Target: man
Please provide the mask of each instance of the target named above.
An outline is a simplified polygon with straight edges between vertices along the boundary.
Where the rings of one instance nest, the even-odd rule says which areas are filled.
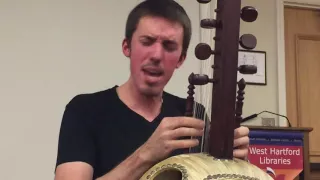
[[[180,98],[163,91],[165,86],[173,75],[174,71],[182,65],[185,60],[191,36],[191,25],[190,20],[182,7],[172,0],[147,0],[138,5],[129,15],[126,28],[126,36],[122,45],[124,55],[130,59],[130,67],[131,75],[127,82],[120,86],[115,86],[107,90],[90,94],[79,95],[72,99],[66,107],[62,121],[60,131],[56,173],[55,180],[88,180],[92,179],[105,180],[115,179],[124,180],[137,180],[150,168],[158,162],[174,155],[183,153],[188,148],[198,146],[200,142],[196,139],[184,138],[192,136],[202,136],[204,127],[203,120],[192,118],[184,117],[185,105],[185,99]],[[235,146],[240,148],[234,151],[234,157],[245,158],[247,154],[248,138],[248,128],[241,127],[235,130]]]

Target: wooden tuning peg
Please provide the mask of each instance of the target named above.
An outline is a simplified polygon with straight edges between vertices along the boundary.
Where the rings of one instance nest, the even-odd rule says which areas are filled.
[[[199,3],[206,4],[212,1],[210,0],[197,0]]]
[[[212,82],[213,84],[214,80],[209,78],[208,75],[196,74],[192,73],[192,75],[191,73],[188,79],[189,83],[193,85],[204,85],[210,83],[208,82]]]
[[[240,65],[238,69],[241,74],[253,74],[257,73],[257,66],[253,65]]]
[[[253,49],[255,48],[257,44],[257,40],[255,36],[251,34],[245,34],[241,36],[239,42],[242,48],[247,49]]]
[[[200,22],[200,26],[203,28],[211,29],[214,28],[220,28],[222,25],[221,21],[218,21],[214,19],[202,19]]]
[[[212,50],[210,46],[208,44],[204,43],[199,43],[195,48],[195,55],[198,59],[203,60],[205,60],[209,58],[212,54],[216,54],[216,52]]]
[[[258,14],[257,10],[254,7],[248,6],[244,7],[243,7],[241,11],[241,19],[246,22],[253,22],[257,19],[258,15]]]

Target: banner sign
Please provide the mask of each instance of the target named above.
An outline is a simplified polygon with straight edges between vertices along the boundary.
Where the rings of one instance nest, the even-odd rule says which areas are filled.
[[[257,131],[251,130],[249,136],[250,140],[250,144],[248,158],[249,162],[266,171],[273,179],[278,180],[292,180],[296,177],[302,172],[303,168],[303,133],[299,132],[268,131]]]

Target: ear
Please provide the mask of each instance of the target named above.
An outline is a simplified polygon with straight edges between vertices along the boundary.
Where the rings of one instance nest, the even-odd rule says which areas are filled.
[[[129,41],[126,39],[124,39],[122,43],[122,49],[123,53],[126,57],[130,57],[130,50],[131,52]]]
[[[182,65],[186,58],[186,53],[184,53],[186,52],[182,53],[180,59],[177,64],[176,69],[177,69]]]

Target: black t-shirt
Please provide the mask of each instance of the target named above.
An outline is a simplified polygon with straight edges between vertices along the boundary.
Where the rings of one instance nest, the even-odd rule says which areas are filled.
[[[56,166],[63,163],[78,161],[85,162],[91,165],[94,169],[94,179],[102,176],[111,170],[130,155],[144,143],[145,143],[155,130],[164,117],[184,116],[186,105],[186,100],[165,92],[163,95],[163,102],[161,112],[157,118],[151,122],[147,121],[141,116],[130,109],[119,99],[116,91],[117,85],[112,88],[89,94],[82,94],[75,97],[70,101],[66,107],[61,124],[60,131]],[[185,150],[177,150],[171,154],[174,155],[187,152],[186,148]]]

